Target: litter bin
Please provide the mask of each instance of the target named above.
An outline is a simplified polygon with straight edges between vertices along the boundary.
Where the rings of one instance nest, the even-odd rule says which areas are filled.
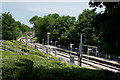
[[[49,48],[46,48],[46,52],[47,54],[49,50],[47,49]]]

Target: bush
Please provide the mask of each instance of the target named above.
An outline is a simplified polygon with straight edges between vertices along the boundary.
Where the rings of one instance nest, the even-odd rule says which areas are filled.
[[[114,73],[109,71],[101,70],[94,70],[86,68],[82,68],[78,66],[72,65],[62,62],[58,59],[50,55],[42,53],[30,47],[25,47],[21,46],[24,44],[20,43],[17,44],[17,41],[11,43],[19,47],[15,47],[16,49],[21,48],[23,47],[23,51],[25,51],[29,50],[29,55],[22,55],[14,52],[10,52],[2,50],[1,49],[2,59],[2,80],[120,80],[120,73]],[[9,43],[7,42],[3,42],[7,44]],[[11,46],[10,43],[9,46]]]

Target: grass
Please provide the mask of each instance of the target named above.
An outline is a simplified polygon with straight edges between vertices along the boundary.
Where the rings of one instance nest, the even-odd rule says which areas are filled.
[[[19,53],[13,52],[9,52],[4,50],[0,50],[2,55],[2,80],[120,80],[120,73],[114,73],[109,71],[101,70],[94,70],[86,68],[82,68],[78,66],[68,64],[63,62],[51,55],[42,53],[37,50],[27,46],[20,42],[16,41],[3,41],[5,42],[1,42],[4,44],[19,50],[22,50],[29,54],[30,55],[23,55]]]

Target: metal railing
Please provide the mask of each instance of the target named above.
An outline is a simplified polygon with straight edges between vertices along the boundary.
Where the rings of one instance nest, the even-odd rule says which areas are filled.
[[[5,47],[2,49],[10,52],[12,52],[13,51],[19,53],[23,54],[24,55],[28,55],[28,54],[19,50],[13,48],[7,45],[2,44],[1,46]],[[12,51],[11,51],[11,50],[12,50]]]
[[[93,56],[106,59],[120,62],[120,56],[109,54],[105,54],[104,52],[104,54],[99,52],[99,48],[95,46],[85,45],[83,45],[83,51],[82,49],[83,54],[89,55],[88,54],[88,48],[91,48],[92,49],[89,53],[90,56]],[[70,50],[69,49],[68,47],[70,46],[66,46],[60,45],[62,46],[58,47],[66,50]],[[78,52],[79,54],[79,48],[75,49],[77,48],[73,46],[73,48],[71,50],[75,52]],[[97,48],[97,49],[96,50],[96,48]]]

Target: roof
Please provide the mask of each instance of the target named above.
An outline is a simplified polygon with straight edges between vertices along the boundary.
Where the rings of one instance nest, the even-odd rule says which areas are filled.
[[[46,45],[45,46],[45,47],[50,48],[58,48],[56,46]]]

